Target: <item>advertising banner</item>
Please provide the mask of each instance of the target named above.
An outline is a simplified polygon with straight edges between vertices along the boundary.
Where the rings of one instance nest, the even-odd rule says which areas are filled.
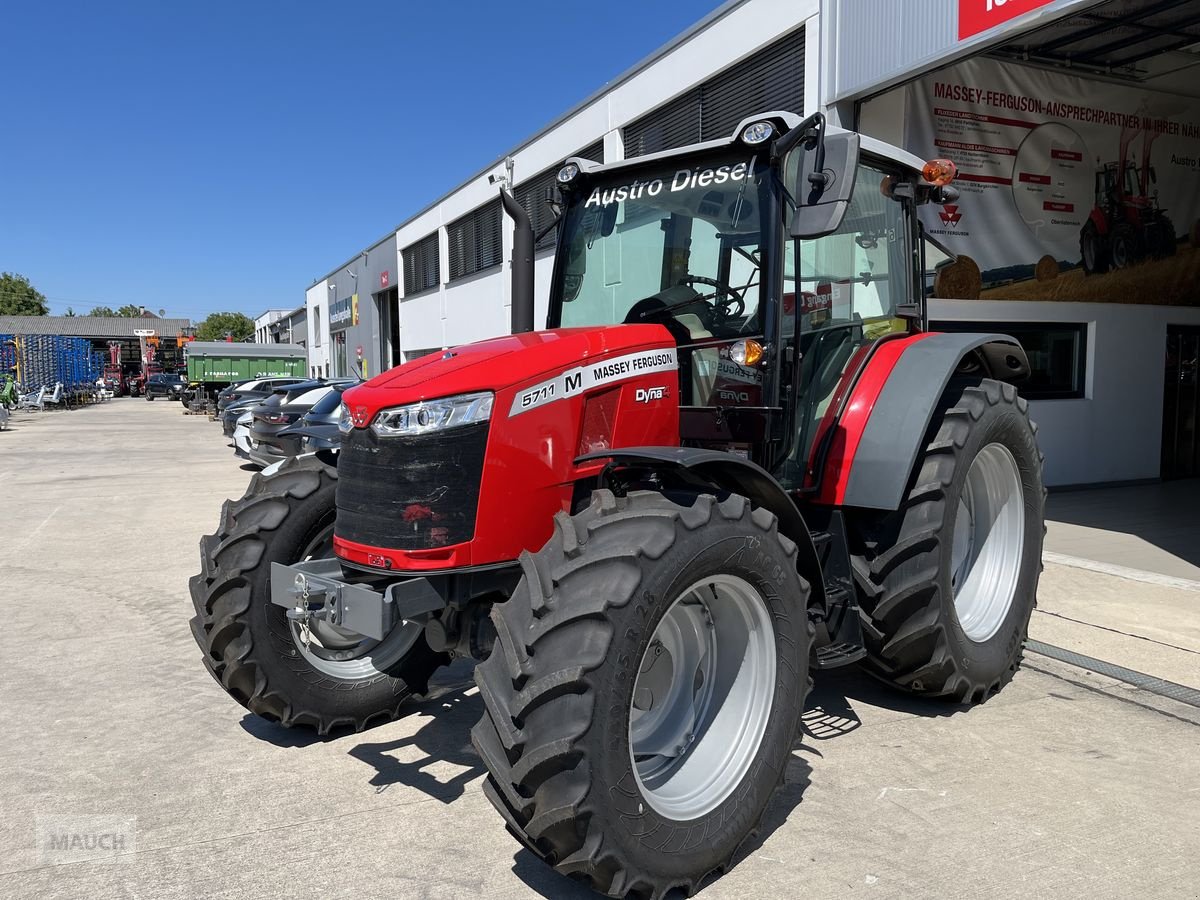
[[[951,284],[954,296],[1200,305],[1200,256],[1194,253],[1200,215],[1200,100],[984,59],[977,59],[934,73],[907,86],[904,146],[925,158],[946,157],[957,163],[960,198],[955,204],[922,207],[921,215],[927,231],[961,258]]]
[[[341,330],[358,324],[358,294],[354,293],[351,297],[340,299],[330,304],[329,323],[331,330]]]

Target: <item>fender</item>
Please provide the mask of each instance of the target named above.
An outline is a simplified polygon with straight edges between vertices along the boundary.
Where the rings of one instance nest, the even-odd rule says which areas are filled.
[[[899,508],[919,451],[923,448],[932,416],[952,377],[957,374],[977,374],[1003,381],[1019,381],[1030,373],[1026,354],[1014,337],[996,334],[928,333],[881,343],[856,382],[831,444],[818,502],[834,505],[890,510]]]
[[[642,466],[653,469],[681,469],[714,488],[745,496],[755,504],[769,510],[777,517],[779,531],[797,544],[798,549],[797,570],[809,582],[812,592],[809,604],[825,605],[825,592],[822,571],[812,535],[795,503],[787,492],[771,474],[751,461],[727,452],[700,448],[682,447],[631,447],[587,454],[576,458],[575,465],[592,460],[610,459],[615,463]]]

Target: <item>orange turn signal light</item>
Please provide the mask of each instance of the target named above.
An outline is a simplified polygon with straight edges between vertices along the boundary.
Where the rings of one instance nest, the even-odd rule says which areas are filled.
[[[762,360],[764,352],[763,346],[753,339],[745,339],[735,342],[730,348],[730,360],[741,366],[755,366]]]
[[[954,180],[957,174],[957,168],[953,161],[946,159],[935,159],[926,162],[922,170],[922,178],[927,182],[935,186],[946,186]]]

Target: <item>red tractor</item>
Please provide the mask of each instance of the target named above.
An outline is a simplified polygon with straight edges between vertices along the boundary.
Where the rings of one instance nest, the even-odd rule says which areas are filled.
[[[104,367],[102,376],[105,388],[115,396],[123,396],[126,391],[126,384],[125,375],[120,361],[121,349],[121,343],[112,340],[108,345],[110,360]]]
[[[1081,261],[1085,274],[1103,274],[1111,268],[1120,269],[1146,258],[1164,258],[1176,254],[1177,239],[1172,222],[1158,205],[1156,191],[1151,195],[1150,186],[1157,178],[1150,161],[1151,148],[1158,134],[1127,128],[1122,131],[1120,142],[1120,160],[1102,165],[1096,172],[1095,181],[1096,204],[1080,232]],[[1143,138],[1141,167],[1132,160],[1131,143],[1140,132]]]
[[[515,838],[548,864],[614,897],[690,892],[723,868],[760,821],[797,741],[811,672],[857,663],[904,691],[974,704],[1008,684],[1019,664],[1039,578],[1043,528],[1042,460],[1025,404],[1013,384],[1029,372],[1023,349],[1006,335],[929,333],[924,305],[918,204],[953,202],[952,168],[786,112],[744,120],[729,139],[604,165],[572,157],[557,174],[562,201],[547,328],[533,330],[533,233],[527,215],[506,191],[500,198],[515,223],[511,335],[451,349],[387,371],[344,395],[340,457],[293,460],[225,506],[217,533],[202,539],[202,571],[192,579],[193,632],[211,674],[242,706],[271,721],[326,732],[389,721],[451,656],[472,657],[484,711],[471,737],[489,773],[483,788]]]

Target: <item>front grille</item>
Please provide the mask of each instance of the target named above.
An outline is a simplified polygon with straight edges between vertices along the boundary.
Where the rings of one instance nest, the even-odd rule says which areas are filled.
[[[378,437],[372,430],[356,428],[342,440],[338,471],[336,535],[345,540],[386,549],[413,550],[436,548],[468,541],[473,537],[488,430],[487,422],[413,437]]]

